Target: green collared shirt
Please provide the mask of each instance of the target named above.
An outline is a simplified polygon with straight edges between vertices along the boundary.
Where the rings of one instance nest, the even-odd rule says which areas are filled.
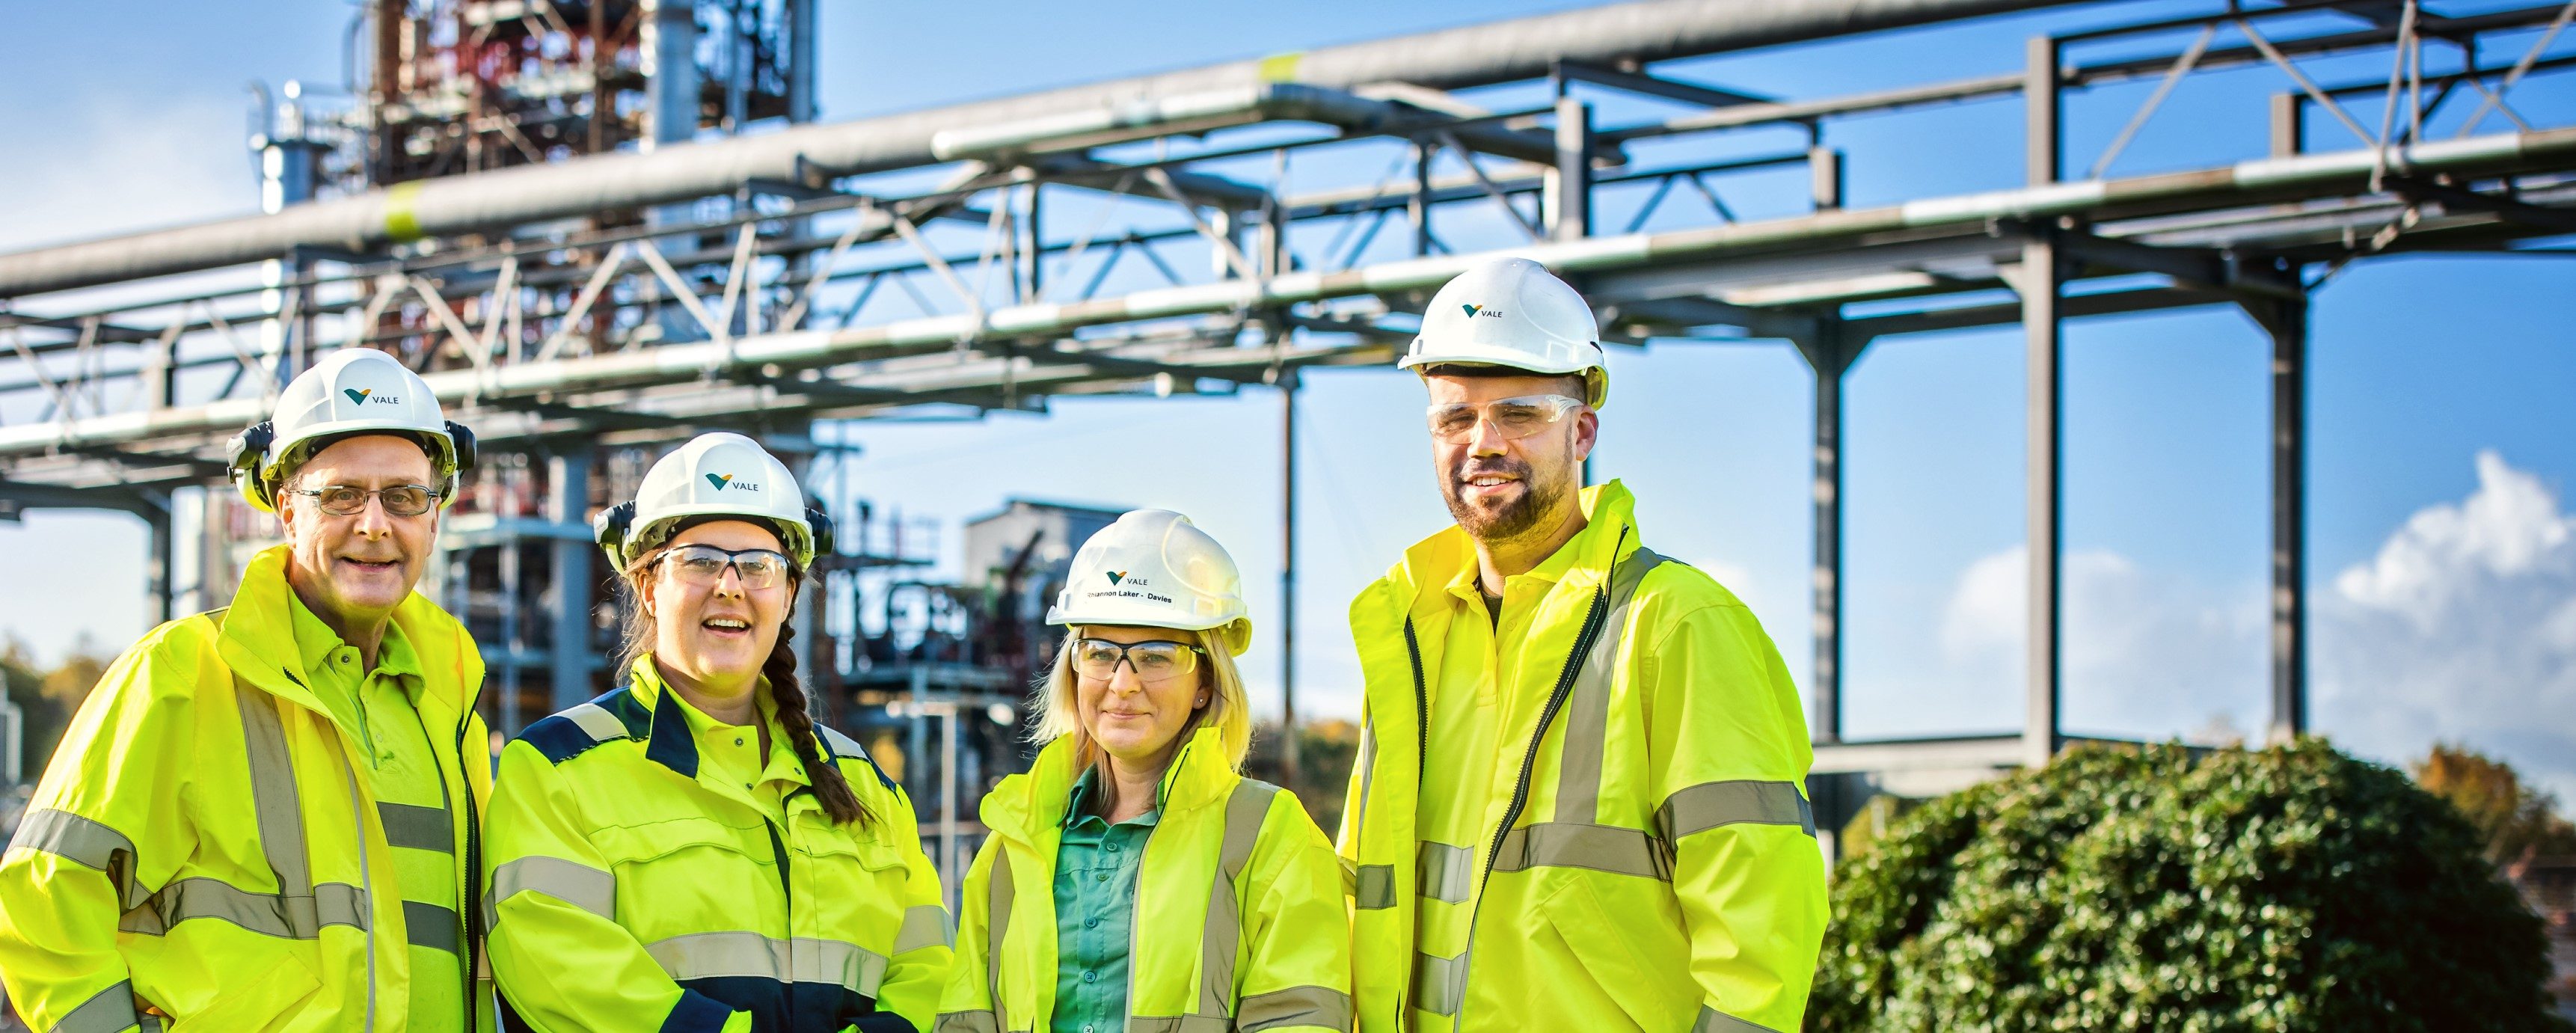
[[[1126,1029],[1131,933],[1141,856],[1159,815],[1159,809],[1113,825],[1091,810],[1100,772],[1096,767],[1085,769],[1071,790],[1055,872],[1054,895],[1058,926],[1058,982],[1050,1033],[1122,1033]]]
[[[450,1030],[463,1028],[463,928],[457,905],[460,895],[445,764],[454,763],[455,753],[432,742],[416,707],[424,684],[418,657],[399,626],[388,622],[373,671],[366,669],[360,651],[346,643],[290,590],[293,631],[305,682],[356,746],[351,760],[363,767],[390,845],[408,934],[411,972],[410,1030]]]

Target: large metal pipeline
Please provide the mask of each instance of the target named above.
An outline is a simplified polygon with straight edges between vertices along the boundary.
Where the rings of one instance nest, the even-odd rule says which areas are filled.
[[[1026,303],[974,314],[928,316],[868,327],[772,333],[730,340],[674,344],[580,358],[430,373],[424,378],[444,403],[491,402],[684,382],[722,371],[774,364],[798,370],[879,357],[976,336],[1048,336],[1092,325],[1219,313],[1356,295],[1433,289],[1489,254],[1437,255],[1340,271],[1291,273],[1261,280],[1239,279],[1139,291],[1124,296],[1069,303]],[[2048,220],[2063,215],[2147,215],[2226,205],[2325,197],[2365,189],[2382,155],[2371,148],[2253,160],[2213,168],[2039,186],[1700,228],[1528,245],[1508,251],[1565,272],[1602,272],[1913,230],[1981,228],[1996,219]],[[227,432],[261,418],[268,403],[254,396],[196,406],[0,427],[0,458],[113,446],[167,436]],[[2384,157],[2413,172],[2477,177],[2576,162],[2576,127],[2432,142],[2396,149]]]
[[[1554,61],[1649,61],[1769,46],[2073,2],[2058,0],[1636,0],[1628,3],[1342,45],[997,99],[637,153],[604,155],[404,184],[355,196],[304,204],[273,215],[238,218],[0,255],[0,299],[248,263],[304,246],[364,253],[404,240],[503,227],[612,209],[653,206],[731,192],[754,180],[795,181],[934,164],[933,137],[945,130],[1019,122],[1100,109],[1124,109],[1146,100],[1288,82],[1340,89],[1396,81],[1449,90],[1542,76]]]

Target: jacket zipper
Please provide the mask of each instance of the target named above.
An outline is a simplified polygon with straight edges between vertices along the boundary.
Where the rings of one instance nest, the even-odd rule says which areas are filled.
[[[788,969],[791,975],[796,970],[792,959],[794,946],[793,895],[789,854],[783,842],[777,825],[764,815],[763,820],[772,848],[784,899],[783,913],[786,917],[786,928],[790,959]],[[797,1013],[794,1000],[796,985],[792,978],[786,984],[786,1015],[790,1022]]]
[[[1510,803],[1492,838],[1476,888],[1475,904],[1471,909],[1466,966],[1472,972],[1472,953],[1475,930],[1485,891],[1502,843],[1526,807],[1537,757],[1550,726],[1569,698],[1573,684],[1606,622],[1608,587],[1606,583],[1596,587],[1582,627],[1529,740]],[[1461,972],[1458,1014],[1452,1017],[1452,1029],[1463,1029],[1465,994],[1468,972]]]
[[[483,934],[480,904],[484,891],[479,842],[479,814],[472,790],[468,757],[465,751],[466,735],[479,698],[479,691],[475,700],[469,700],[456,732],[456,746],[465,817],[464,870],[464,897],[460,902],[466,934],[465,966],[462,975],[464,1003],[464,1028],[470,1033],[479,1030],[476,1000]]]
[[[1417,799],[1427,766],[1428,748],[1428,715],[1427,688],[1415,625],[1409,615],[1404,624],[1404,636],[1411,663],[1417,707]]]

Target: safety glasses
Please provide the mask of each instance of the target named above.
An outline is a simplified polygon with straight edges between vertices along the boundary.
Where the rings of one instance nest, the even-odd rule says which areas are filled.
[[[783,585],[794,573],[793,565],[784,554],[770,549],[727,550],[705,545],[692,544],[675,547],[665,552],[657,561],[667,565],[676,579],[685,584],[711,587],[719,584],[728,567],[736,572],[744,588],[751,590],[765,590]]]
[[[363,512],[370,497],[381,498],[386,514],[397,517],[416,517],[427,513],[441,497],[440,493],[422,485],[398,485],[372,490],[349,485],[331,485],[318,489],[287,489],[286,494],[301,495],[317,499],[319,507],[324,513],[336,516],[350,516]]]
[[[1072,654],[1072,667],[1082,677],[1105,681],[1113,678],[1122,662],[1131,667],[1141,683],[1155,685],[1192,673],[1204,651],[1197,647],[1178,642],[1160,640],[1126,644],[1085,637],[1075,643]]]
[[[1461,402],[1431,405],[1427,411],[1427,423],[1432,436],[1439,441],[1451,444],[1465,444],[1475,437],[1480,423],[1491,423],[1505,440],[1519,440],[1533,435],[1563,419],[1566,414],[1583,405],[1580,400],[1566,396],[1550,394],[1513,397],[1482,403]]]

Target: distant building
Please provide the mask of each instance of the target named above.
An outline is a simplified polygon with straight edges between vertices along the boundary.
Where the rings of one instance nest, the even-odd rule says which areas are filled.
[[[2553,969],[2550,986],[2562,1015],[2576,1020],[2576,856],[2537,857],[2506,866],[2506,875],[2532,909],[2545,920]]]

